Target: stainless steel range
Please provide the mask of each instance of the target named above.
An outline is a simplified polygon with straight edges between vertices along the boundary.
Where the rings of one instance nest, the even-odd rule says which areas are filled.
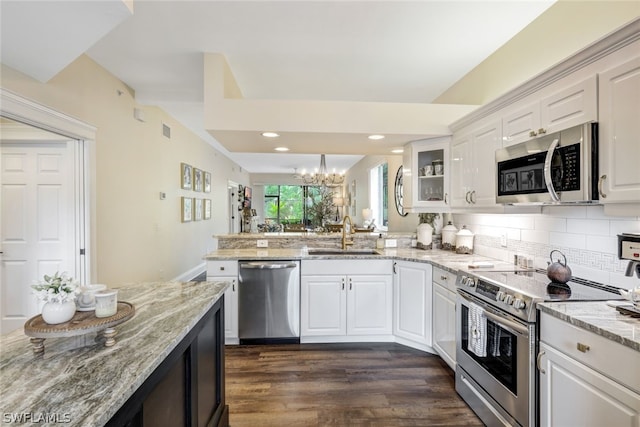
[[[456,377],[456,390],[483,421],[487,426],[537,426],[536,398],[537,394],[535,365],[537,350],[537,313],[536,304],[543,301],[586,301],[622,299],[616,288],[605,286],[576,278],[566,284],[550,283],[544,271],[522,270],[515,269],[510,271],[460,271],[456,283],[457,290],[456,353],[457,360]]]

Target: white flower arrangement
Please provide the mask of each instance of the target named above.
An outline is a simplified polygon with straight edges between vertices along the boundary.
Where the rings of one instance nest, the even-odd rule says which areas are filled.
[[[31,286],[35,295],[41,300],[47,302],[62,303],[75,300],[76,294],[79,290],[78,283],[65,272],[61,273],[57,272],[52,276],[44,275],[44,281],[41,281]]]

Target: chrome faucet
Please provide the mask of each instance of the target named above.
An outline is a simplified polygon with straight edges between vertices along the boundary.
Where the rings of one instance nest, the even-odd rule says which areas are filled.
[[[355,234],[355,229],[354,229],[352,221],[349,215],[345,215],[342,222],[342,250],[346,250],[347,246],[353,245],[354,243],[353,239],[347,240],[347,233],[349,234]],[[347,232],[347,228],[346,224],[348,220],[349,226],[349,231]]]

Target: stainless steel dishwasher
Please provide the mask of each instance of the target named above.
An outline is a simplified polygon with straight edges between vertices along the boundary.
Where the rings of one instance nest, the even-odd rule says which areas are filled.
[[[283,343],[299,343],[300,338],[300,270],[299,261],[277,261],[273,262],[251,261],[240,261],[239,266],[238,296],[239,338],[240,344]]]

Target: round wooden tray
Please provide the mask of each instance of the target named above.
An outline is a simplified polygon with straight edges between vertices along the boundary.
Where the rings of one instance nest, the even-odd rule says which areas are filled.
[[[110,347],[116,343],[115,338],[116,332],[114,327],[132,318],[135,313],[134,305],[120,300],[117,304],[117,311],[115,315],[108,317],[100,318],[95,316],[95,311],[76,311],[73,317],[70,321],[64,323],[52,325],[47,323],[43,320],[41,315],[34,316],[25,323],[24,328],[24,333],[31,338],[34,353],[40,353],[44,352],[44,339],[58,337],[69,337],[81,335],[94,332],[100,332],[105,338],[105,346]]]

